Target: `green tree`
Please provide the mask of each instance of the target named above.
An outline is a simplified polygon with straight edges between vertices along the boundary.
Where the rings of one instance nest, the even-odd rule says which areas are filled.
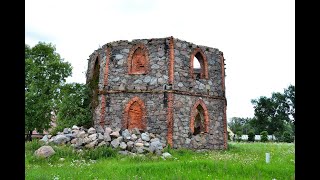
[[[255,134],[254,130],[250,130],[248,134],[248,141],[250,142],[254,142],[255,140]]]
[[[282,134],[286,127],[286,122],[291,123],[293,122],[295,109],[294,102],[294,86],[290,85],[289,88],[284,90],[284,93],[274,92],[270,98],[263,96],[257,99],[253,99],[251,102],[254,106],[254,113],[255,117],[253,120],[252,124],[256,130],[260,132],[266,130],[271,134],[276,134],[274,133]]]
[[[241,142],[242,140],[242,134],[243,136],[242,131],[238,131],[237,133],[236,131],[236,136],[237,142]]]
[[[60,95],[61,102],[57,105],[58,109],[57,118],[56,123],[57,121],[57,130],[60,131],[64,129],[62,128],[72,127],[73,125],[84,126],[87,128],[92,125],[92,114],[89,107],[89,90],[87,85],[78,83],[71,83],[69,84],[65,84],[62,88],[61,86]]]
[[[295,123],[295,86],[291,85],[290,84],[288,88],[284,90],[284,93],[287,105],[288,105],[287,108],[287,113],[289,116],[289,120],[290,118],[291,122]]]
[[[283,141],[289,143],[293,142],[293,138],[290,133],[291,132],[285,131],[284,130],[282,137]]]
[[[268,132],[267,131],[263,131],[260,133],[261,137],[261,142],[267,142],[268,140]]]
[[[250,129],[252,129],[251,125],[250,121],[251,123],[252,118],[244,118],[236,117],[232,117],[230,122],[228,122],[228,124],[229,128],[233,131],[231,132],[237,132],[241,131],[243,135],[248,133]]]
[[[56,101],[58,97],[59,93],[59,87],[64,84],[66,78],[71,75],[72,69],[71,64],[67,62],[63,62],[63,60],[57,52],[55,46],[49,43],[40,42],[31,48],[29,45],[25,44],[25,131],[29,133],[29,138],[31,138],[31,134],[34,129],[40,132],[49,128],[51,120],[51,112],[55,110],[56,106]]]

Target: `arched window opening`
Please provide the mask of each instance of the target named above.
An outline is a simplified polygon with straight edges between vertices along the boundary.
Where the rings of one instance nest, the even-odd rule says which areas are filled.
[[[98,105],[98,88],[99,78],[100,66],[98,57],[96,57],[96,58],[93,69],[93,74],[91,80],[89,82],[90,92],[91,90],[90,95],[92,98],[91,102],[91,106],[94,110]]]
[[[100,67],[98,59],[98,56],[95,61],[93,73],[92,80],[94,84],[94,87],[98,87],[99,77],[99,73]]]
[[[194,76],[196,79],[200,79],[201,77],[201,66],[199,61],[196,56],[195,56],[193,60],[193,68]]]
[[[190,122],[190,130],[191,134],[195,135],[203,133],[207,133],[209,130],[209,117],[208,110],[203,100],[202,99],[198,99],[191,109]]]
[[[196,135],[202,133],[200,132],[205,132],[205,125],[204,114],[204,110],[201,105],[198,105],[198,107],[196,109],[197,112],[196,113],[194,123],[194,131],[193,135]]]
[[[193,79],[208,79],[208,68],[207,61],[206,57],[200,48],[196,48],[191,55],[190,60],[190,74]]]

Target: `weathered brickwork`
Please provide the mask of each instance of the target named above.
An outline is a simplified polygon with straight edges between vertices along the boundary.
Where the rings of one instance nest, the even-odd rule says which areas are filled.
[[[117,41],[109,43],[92,53],[88,60],[87,83],[94,80],[94,68],[99,62],[98,97],[99,104],[95,109],[93,119],[95,126],[108,126],[112,128],[129,129],[136,127],[140,130],[162,135],[165,142],[176,148],[205,149],[222,149],[227,148],[226,119],[226,104],[224,78],[224,60],[222,52],[215,48],[198,45],[171,37],[155,39],[138,39],[130,41]],[[198,60],[201,68],[195,68],[193,64],[195,56]]]

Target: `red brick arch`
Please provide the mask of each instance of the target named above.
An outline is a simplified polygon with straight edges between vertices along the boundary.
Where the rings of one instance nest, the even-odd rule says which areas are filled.
[[[191,55],[190,60],[190,76],[194,79],[196,78],[194,74],[194,69],[193,65],[194,57],[196,56],[199,61],[201,69],[200,79],[208,79],[208,64],[207,59],[205,55],[201,49],[199,48],[195,48]]]
[[[207,108],[203,100],[202,99],[198,99],[194,105],[191,109],[191,114],[190,125],[190,129],[193,134],[194,132],[194,125],[195,117],[197,114],[197,108],[199,105],[203,108],[204,112],[204,132],[208,132],[209,122],[209,117]]]
[[[140,98],[136,96],[137,97],[133,97],[126,105],[124,112],[124,116],[122,124],[122,127],[125,129],[131,129],[135,127],[136,127],[140,130],[144,130],[145,132],[146,126],[146,109],[144,103]]]
[[[145,46],[144,44],[140,43],[131,48],[129,52],[127,63],[128,63],[128,74],[147,74],[149,70],[149,55],[148,50]],[[137,68],[136,66],[138,62],[144,66],[141,68]],[[139,51],[139,53],[136,52]]]

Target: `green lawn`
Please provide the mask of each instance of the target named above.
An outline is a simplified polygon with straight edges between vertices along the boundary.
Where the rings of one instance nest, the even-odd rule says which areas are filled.
[[[173,157],[165,160],[158,156],[149,154],[143,157],[136,156],[136,157],[118,155],[109,149],[104,148],[94,153],[85,152],[84,154],[78,155],[72,151],[72,148],[64,146],[54,146],[55,154],[47,159],[40,159],[33,156],[34,150],[41,146],[36,142],[26,142],[25,175],[26,179],[82,179],[113,179],[117,180],[122,179],[168,179],[172,180],[199,179],[220,179],[266,179],[270,180],[275,179],[279,180],[288,179],[294,179],[295,167],[295,148],[293,143],[241,143],[229,142],[229,150],[214,150],[206,152],[195,152],[188,150],[169,150]],[[270,162],[268,165],[265,161],[266,152],[270,153]],[[62,157],[66,159],[63,162],[58,160]]]

